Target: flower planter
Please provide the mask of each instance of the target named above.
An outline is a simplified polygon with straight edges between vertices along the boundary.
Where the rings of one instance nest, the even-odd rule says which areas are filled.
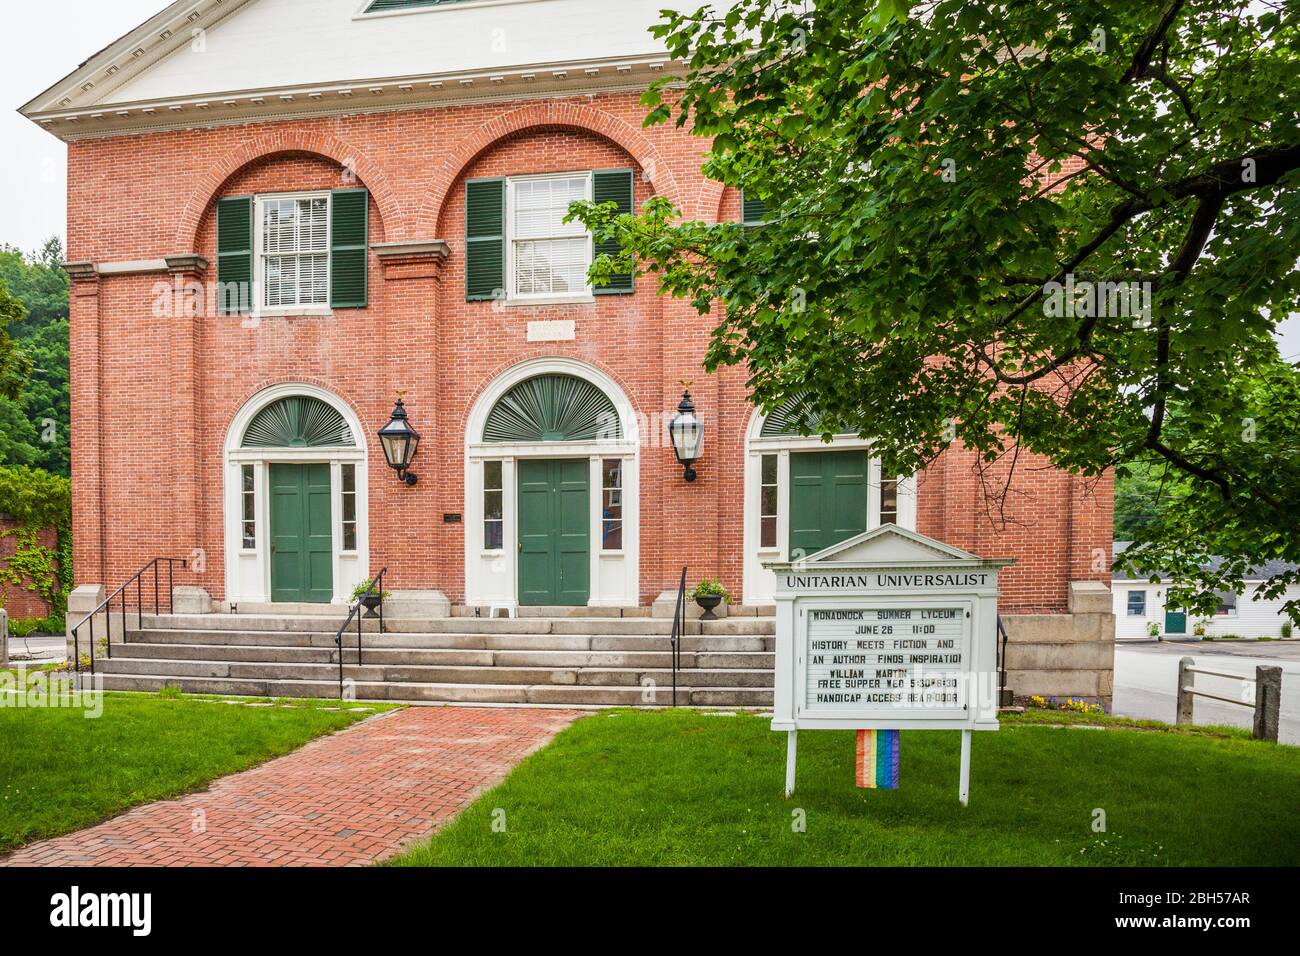
[[[716,620],[718,619],[713,610],[718,607],[722,600],[722,595],[700,595],[695,598],[696,603],[703,611],[700,620]]]
[[[371,592],[360,595],[360,603],[367,609],[364,618],[378,618],[376,611],[382,603],[383,599],[382,594]]]

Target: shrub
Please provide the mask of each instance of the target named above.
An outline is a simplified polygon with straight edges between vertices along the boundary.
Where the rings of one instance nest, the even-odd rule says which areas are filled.
[[[352,592],[352,601],[358,601],[363,595],[376,593],[372,580],[366,580],[356,585]],[[388,600],[391,596],[391,592],[383,589],[380,593],[383,600]]]
[[[717,580],[706,578],[699,582],[695,588],[690,592],[690,597],[694,599],[707,596],[721,596],[725,602],[731,603],[731,598],[729,593]]]
[[[53,623],[49,630],[62,632],[68,592],[72,589],[72,553],[70,480],[25,466],[0,467],[0,511],[12,517],[18,527],[0,532],[0,537],[15,537],[17,546],[0,571],[0,606],[3,606],[8,586],[25,586],[37,592],[50,608],[51,616],[38,624]],[[44,547],[38,540],[40,532],[48,528],[56,530],[55,548]]]

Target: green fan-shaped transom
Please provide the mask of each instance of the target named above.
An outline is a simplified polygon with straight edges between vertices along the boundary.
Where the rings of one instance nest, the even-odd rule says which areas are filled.
[[[808,406],[807,393],[801,392],[789,398],[769,414],[762,425],[760,437],[784,437],[819,434],[820,417],[813,414]]]
[[[340,413],[326,402],[314,397],[294,396],[275,401],[257,413],[245,432],[242,447],[355,447],[355,442],[351,430]]]
[[[568,374],[544,374],[525,380],[512,387],[494,406],[488,416],[483,435],[484,442],[527,442],[582,441],[622,438],[621,422],[614,404],[605,393],[589,381]]]

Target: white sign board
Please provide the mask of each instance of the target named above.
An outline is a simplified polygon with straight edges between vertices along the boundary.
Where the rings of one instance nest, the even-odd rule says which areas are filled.
[[[939,711],[965,714],[962,688],[964,663],[969,659],[971,610],[968,603],[942,604],[936,601],[925,604],[877,604],[855,608],[813,608],[806,610],[805,642],[800,654],[804,664],[802,713],[834,716],[871,713],[888,716],[901,707],[922,707],[928,713]]]
[[[893,525],[885,525],[794,563],[775,564],[777,640],[773,730],[790,732],[792,762],[794,733],[800,729],[927,729],[996,730],[998,697],[997,660],[997,583],[999,570],[1011,562],[990,561]]]

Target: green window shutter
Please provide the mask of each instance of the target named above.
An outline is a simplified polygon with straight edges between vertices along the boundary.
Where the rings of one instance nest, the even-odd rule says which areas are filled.
[[[629,169],[619,170],[597,171],[593,172],[593,201],[597,204],[612,202],[617,204],[619,214],[630,214],[634,212],[634,192],[633,171]],[[594,294],[627,294],[635,291],[631,272],[612,275],[606,285],[593,287]],[[616,255],[620,250],[618,242],[602,242],[595,245],[595,255]]]
[[[334,308],[363,308],[367,307],[368,277],[368,215],[369,195],[366,189],[334,190],[331,195],[331,276],[330,305]]]
[[[761,198],[748,196],[742,189],[741,195],[742,211],[742,224],[746,226],[755,226],[763,224],[766,218],[766,204]]]
[[[237,314],[252,310],[253,252],[253,200],[251,196],[221,198],[217,203],[217,307],[220,314]]]
[[[469,180],[466,185],[466,301],[492,300],[504,289],[505,241],[505,181],[501,178]]]

